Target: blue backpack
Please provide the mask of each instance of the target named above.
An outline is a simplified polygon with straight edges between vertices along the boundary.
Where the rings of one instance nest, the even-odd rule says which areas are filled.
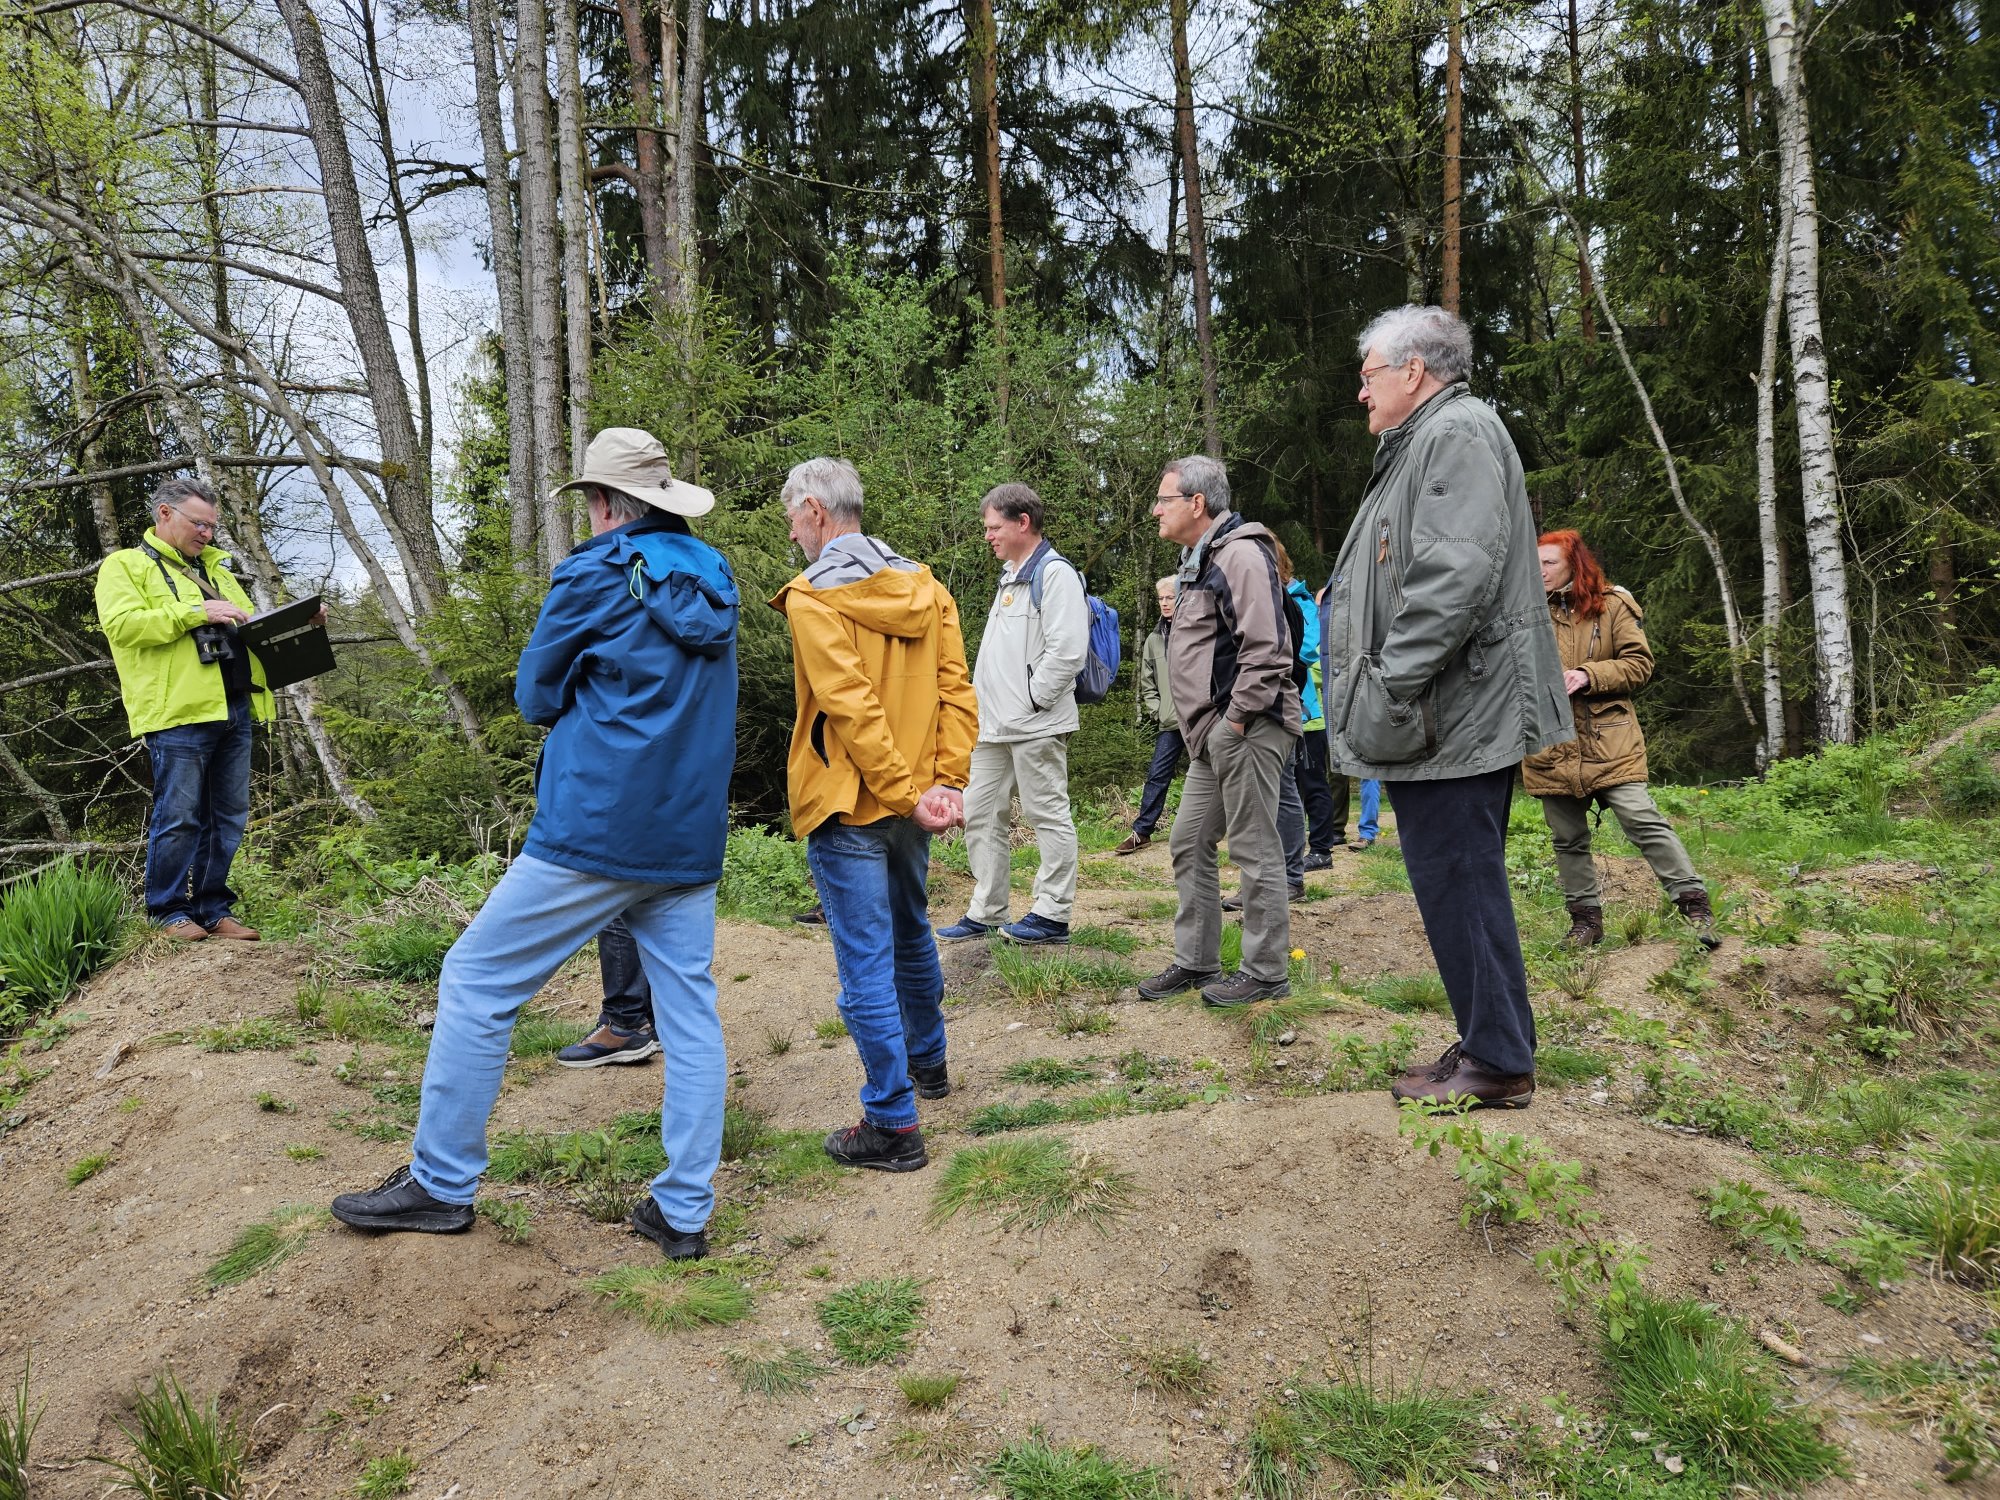
[[[1088,593],[1086,584],[1086,601],[1090,619],[1087,657],[1072,689],[1078,704],[1096,704],[1105,700],[1114,682],[1122,661],[1119,612],[1098,595]],[[1021,571],[1028,579],[1031,604],[1040,611],[1042,592],[1041,566],[1050,557],[1069,563],[1048,541],[1043,542]]]

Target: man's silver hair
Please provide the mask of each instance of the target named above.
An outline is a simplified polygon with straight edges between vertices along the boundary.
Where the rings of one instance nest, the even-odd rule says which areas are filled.
[[[594,486],[600,494],[612,520],[621,525],[637,520],[651,513],[653,508],[641,501],[619,490],[606,486]]]
[[[1200,493],[1206,497],[1206,512],[1212,519],[1230,511],[1230,491],[1225,469],[1221,462],[1203,455],[1193,455],[1171,461],[1162,474],[1176,476],[1181,493],[1189,495]]]
[[[863,494],[862,482],[855,466],[845,459],[821,456],[803,461],[790,470],[781,492],[781,500],[787,512],[793,509],[808,495],[817,498],[834,519],[858,524],[862,516]]]
[[[1357,340],[1357,351],[1365,360],[1372,349],[1388,364],[1401,366],[1413,358],[1421,358],[1431,376],[1446,384],[1468,378],[1472,362],[1472,341],[1469,328],[1461,319],[1437,306],[1407,305],[1381,313],[1367,325]]]

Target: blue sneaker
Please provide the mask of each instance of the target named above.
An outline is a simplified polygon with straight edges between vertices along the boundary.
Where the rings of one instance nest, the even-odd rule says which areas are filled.
[[[1069,923],[1059,922],[1032,912],[1018,922],[1000,928],[1001,935],[1015,942],[1023,944],[1067,944],[1070,940]]]
[[[936,929],[935,935],[940,941],[955,942],[984,937],[995,929],[975,921],[968,916],[962,918],[956,923],[948,927]]]
[[[650,1028],[642,1032],[627,1034],[604,1024],[580,1041],[563,1048],[557,1054],[557,1061],[564,1066],[574,1068],[590,1068],[609,1064],[616,1065],[639,1063],[659,1054],[661,1049],[654,1033]]]

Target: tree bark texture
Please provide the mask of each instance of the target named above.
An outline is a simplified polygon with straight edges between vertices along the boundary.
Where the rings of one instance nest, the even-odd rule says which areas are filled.
[[[1461,312],[1463,93],[1463,0],[1449,0],[1445,73],[1445,100],[1443,130],[1443,158],[1440,306],[1455,316]]]
[[[564,292],[564,333],[567,364],[569,475],[581,472],[589,436],[588,410],[591,397],[592,330],[589,282],[592,208],[585,176],[578,27],[576,0],[553,0],[557,74],[557,147],[562,229],[561,238]]]
[[[1194,307],[1195,329],[1201,368],[1201,409],[1205,454],[1220,461],[1222,456],[1216,360],[1211,315],[1211,292],[1202,203],[1198,149],[1192,98],[1192,73],[1187,34],[1190,0],[1172,0],[1171,21],[1177,139],[1181,160]]]
[[[547,9],[542,0],[518,0],[514,90],[516,142],[520,163],[521,233],[524,303],[527,316],[534,461],[533,489],[538,510],[542,566],[547,571],[569,553],[572,539],[567,506],[553,492],[562,451],[563,364],[556,217],[556,192],[552,170],[550,116],[546,74],[548,43]]]
[[[1772,260],[1756,387],[1756,419],[1757,501],[1762,572],[1762,628],[1761,659],[1763,679],[1764,738],[1758,755],[1761,764],[1786,753],[1787,737],[1780,636],[1785,599],[1784,570],[1778,508],[1775,440],[1775,393],[1779,339],[1789,267],[1789,241],[1794,208],[1780,158],[1779,225],[1772,247]]]
[[[1005,423],[1009,399],[1009,378],[1006,342],[1006,293],[999,112],[997,93],[998,55],[997,23],[992,0],[972,0],[968,28],[973,52],[971,72],[974,84],[974,111],[979,145],[975,176],[982,188],[985,205],[988,254],[987,291],[995,342],[997,364],[995,401],[1000,422]]]
[[[1586,162],[1578,0],[1568,0],[1566,33],[1570,89],[1569,119],[1571,138],[1572,174],[1572,197],[1576,220],[1584,225],[1583,233],[1587,234],[1588,226],[1584,208],[1587,202]],[[1579,326],[1584,340],[1594,342],[1597,336],[1591,265],[1586,246],[1579,246],[1578,259]]]
[[[655,294],[673,294],[674,278],[661,161],[663,139],[656,130],[640,128],[635,139],[636,177],[635,189],[640,215],[644,258]],[[661,123],[654,81],[651,36],[641,0],[616,0],[628,59],[628,83],[635,123],[643,127]],[[668,78],[663,87],[671,89],[675,82]]]
[[[1851,743],[1856,739],[1854,654],[1841,530],[1841,501],[1831,405],[1831,382],[1821,318],[1819,278],[1819,229],[1809,120],[1805,95],[1803,49],[1791,0],[1763,0],[1771,93],[1777,106],[1779,150],[1793,215],[1787,250],[1786,316],[1799,447],[1807,556],[1815,634],[1819,731],[1822,743]]]
[[[677,235],[681,272],[681,306],[691,316],[696,305],[702,278],[696,183],[697,164],[706,135],[706,97],[704,88],[706,0],[687,0],[685,37],[681,60],[682,70],[678,117],[679,126],[676,171]]]

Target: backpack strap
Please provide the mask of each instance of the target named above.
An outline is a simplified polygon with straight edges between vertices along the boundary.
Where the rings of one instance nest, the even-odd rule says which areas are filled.
[[[1051,556],[1061,560],[1061,556],[1045,537],[1021,567],[1014,580],[1017,585],[1024,581],[1028,584],[1031,605],[1038,613],[1041,608],[1042,590],[1041,567]]]

